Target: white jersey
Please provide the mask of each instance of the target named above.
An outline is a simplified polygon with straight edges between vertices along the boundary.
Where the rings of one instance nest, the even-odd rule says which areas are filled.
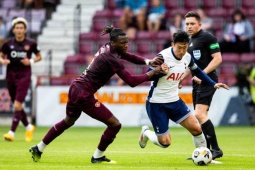
[[[178,100],[179,100],[179,94],[178,96],[179,91],[178,87],[181,76],[183,75],[185,71],[188,67],[192,70],[197,68],[197,66],[192,59],[190,54],[186,52],[182,59],[181,60],[175,57],[172,46],[168,48],[163,50],[156,56],[161,56],[164,58],[164,62],[168,65],[169,69],[168,74],[158,79],[153,81],[151,87],[148,98],[147,100],[152,103],[165,103],[174,102]]]

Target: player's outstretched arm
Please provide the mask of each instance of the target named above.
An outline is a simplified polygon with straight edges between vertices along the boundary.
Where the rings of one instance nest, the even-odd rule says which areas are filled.
[[[151,60],[141,56],[128,52],[126,53],[124,53],[126,54],[122,56],[122,59],[124,59],[132,63],[142,65],[149,65],[154,67],[159,66],[162,64],[163,64],[164,60],[163,57],[159,57],[157,56]]]
[[[123,69],[118,71],[117,74],[120,78],[126,82],[129,86],[134,87],[148,80],[155,75],[157,75],[161,73],[162,73],[162,69],[159,65],[158,67],[144,74],[138,75],[132,75],[127,71],[129,70]]]

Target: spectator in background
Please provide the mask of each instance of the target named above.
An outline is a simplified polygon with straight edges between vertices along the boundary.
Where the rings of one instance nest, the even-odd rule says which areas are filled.
[[[149,12],[147,23],[147,25],[148,31],[155,32],[157,32],[159,30],[164,19],[165,9],[164,5],[161,2],[161,0],[152,0],[152,6]]]
[[[22,7],[26,9],[34,8],[34,1],[36,0],[23,0],[22,3]]]
[[[252,63],[243,63],[239,65],[238,66],[235,71],[235,76],[237,81],[236,84],[239,90],[239,95],[241,95],[244,99],[248,99],[250,95],[250,84],[248,80],[247,81],[247,77],[250,75],[252,68],[253,68]]]
[[[6,25],[5,25],[2,17],[0,15],[0,48],[2,46],[5,40],[7,33],[6,29]]]
[[[126,3],[124,9],[123,14],[120,19],[121,28],[124,30],[125,30],[129,27],[134,27],[141,31],[145,30],[145,24],[147,8],[148,5],[147,0],[126,0]]]
[[[185,24],[183,15],[180,13],[176,13],[173,18],[173,22],[169,25],[169,29],[172,36],[173,36],[173,34],[177,32],[179,30],[185,30]]]
[[[195,11],[200,15],[201,21],[201,25],[202,23],[201,27],[203,30],[208,31],[212,33],[213,31],[213,19],[207,16],[203,8],[201,7],[200,7]]]
[[[125,5],[125,1],[127,0],[115,0],[116,7],[119,9],[123,9]]]
[[[251,125],[255,125],[255,67],[253,67],[253,66],[250,62],[251,68],[250,74],[251,75],[247,76],[248,83],[249,81],[250,89],[250,97],[251,99],[249,103],[248,102],[249,106],[248,104],[249,112],[250,112],[249,115]]]
[[[249,69],[249,75],[247,75],[247,80],[249,84],[249,91],[250,89],[249,93],[250,92],[249,94],[251,95],[251,103],[254,108],[255,106],[255,67],[252,67],[254,66],[250,63],[247,63],[248,66],[247,66]]]
[[[224,32],[223,39],[220,43],[221,51],[222,52],[235,52],[240,53],[251,52],[251,43],[254,34],[253,27],[249,20],[247,19],[246,18],[244,14],[241,10],[237,9],[233,13],[231,17],[232,19],[231,23],[227,24],[227,26]]]
[[[185,30],[185,24],[183,15],[180,13],[176,13],[174,16],[172,21],[169,25],[169,29],[171,36],[172,37],[174,33],[175,33],[179,30]],[[170,47],[168,46],[172,46],[171,45],[172,40],[167,40],[164,45],[164,49]]]

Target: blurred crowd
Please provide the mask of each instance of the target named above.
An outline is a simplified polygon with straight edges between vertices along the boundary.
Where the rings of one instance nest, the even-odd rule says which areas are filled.
[[[169,30],[172,35],[175,32],[180,29],[185,31],[184,18],[183,13],[175,13],[173,17],[169,19],[166,15],[166,9],[164,5],[164,1],[160,0],[115,0],[116,5],[119,9],[123,9],[123,13],[120,19],[120,24],[121,28],[127,31],[130,38],[135,37],[136,31],[145,31],[156,32],[160,30]],[[239,9],[235,9],[231,14],[230,18],[226,18],[224,26],[221,37],[217,37],[220,44],[222,53],[229,53],[233,52],[242,53],[251,52],[254,50],[253,47],[254,29],[252,24],[243,11]],[[208,17],[202,5],[196,9],[195,9],[201,16],[202,29],[206,30],[214,34],[214,18]],[[165,47],[169,46],[169,42],[166,42]]]
[[[60,1],[61,0],[17,0],[17,7],[23,9],[36,8],[34,9],[50,8],[55,8],[58,3],[59,5]]]
[[[20,10],[29,10],[33,9],[37,10],[44,9],[46,12],[46,16],[44,16],[48,19],[50,18],[52,11],[53,13],[56,9],[56,7],[60,2],[60,0],[3,0],[5,1],[0,1],[1,8],[0,11],[0,48],[3,43],[5,39],[13,36],[12,30],[8,24],[15,18],[19,16],[19,14],[18,16]],[[5,15],[5,10],[8,14],[11,11],[17,11],[17,16],[13,16]],[[23,17],[25,16],[20,16]]]

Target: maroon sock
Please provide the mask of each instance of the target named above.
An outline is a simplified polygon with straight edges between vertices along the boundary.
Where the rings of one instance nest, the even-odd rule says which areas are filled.
[[[69,125],[63,120],[59,122],[52,127],[44,137],[42,141],[47,145],[51,142],[57,137],[61,134],[67,129],[73,125]]]
[[[21,121],[25,127],[29,124],[28,121],[27,116],[23,109],[20,111],[22,112],[22,116]]]
[[[22,111],[16,111],[15,110],[14,115],[12,120],[11,131],[15,132],[19,123],[20,119],[21,121],[22,115]]]
[[[108,146],[113,142],[115,138],[117,133],[118,133],[121,128],[121,124],[117,125],[119,126],[109,127],[107,127],[107,128],[104,132],[101,138],[100,142],[98,146],[98,149],[101,151],[105,151]]]

